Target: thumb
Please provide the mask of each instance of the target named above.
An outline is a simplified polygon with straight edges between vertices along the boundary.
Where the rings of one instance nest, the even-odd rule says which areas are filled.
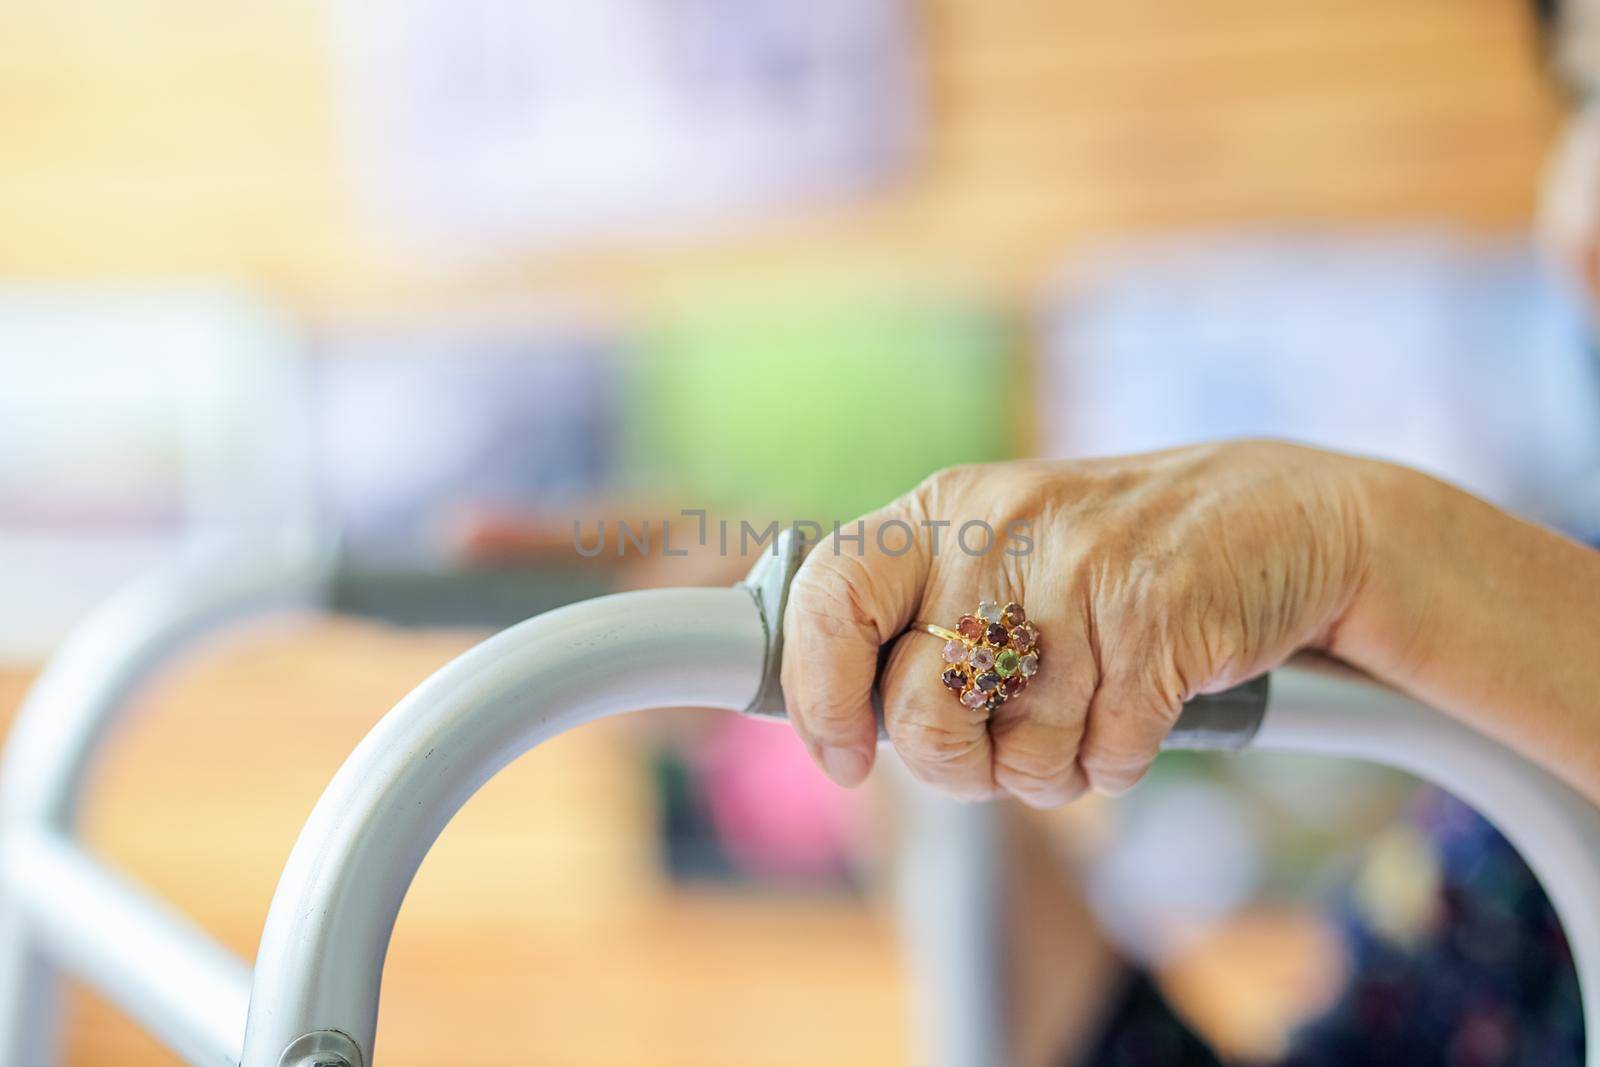
[[[913,510],[902,500],[840,528],[814,548],[797,573],[789,592],[784,621],[784,647],[781,677],[791,721],[816,762],[838,784],[849,787],[859,784],[872,769],[877,746],[877,728],[870,697],[878,672],[880,647],[906,629],[920,603],[929,570],[929,553],[921,539]]]

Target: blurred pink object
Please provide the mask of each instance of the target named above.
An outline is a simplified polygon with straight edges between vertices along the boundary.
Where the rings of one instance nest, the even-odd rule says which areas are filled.
[[[812,881],[839,875],[849,869],[862,807],[859,795],[833,785],[815,768],[794,732],[781,726],[742,718],[727,718],[713,730],[698,758],[710,814],[730,858],[746,873],[765,878]]]

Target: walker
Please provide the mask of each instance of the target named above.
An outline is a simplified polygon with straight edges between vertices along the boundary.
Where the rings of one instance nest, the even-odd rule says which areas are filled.
[[[736,587],[623,593],[585,601],[537,616],[491,637],[440,669],[391,710],[348,757],[308,817],[277,885],[253,971],[176,913],[103,865],[74,839],[75,816],[88,768],[143,678],[186,639],[226,619],[274,605],[325,603],[339,567],[328,547],[298,542],[197,557],[143,580],[102,606],[56,653],[23,703],[0,774],[0,1067],[37,1067],[54,1061],[57,971],[70,973],[98,990],[188,1062],[203,1067],[372,1067],[381,975],[391,930],[409,883],[433,841],[467,798],[515,757],[556,734],[613,713],[664,706],[705,706],[771,718],[785,715],[778,674],[783,603],[802,551],[791,530]],[[1312,753],[1385,763],[1441,784],[1482,811],[1522,851],[1563,919],[1581,981],[1589,1063],[1600,1064],[1600,815],[1565,784],[1459,723],[1349,672],[1297,666],[1186,706],[1167,747]],[[983,808],[933,805],[911,819],[907,871],[922,886],[914,907],[942,911],[942,921],[908,923],[908,947],[928,976],[916,993],[936,1039],[924,1058],[946,1067],[989,1067],[1004,1060],[988,973],[985,863],[948,863],[953,850],[984,847]]]

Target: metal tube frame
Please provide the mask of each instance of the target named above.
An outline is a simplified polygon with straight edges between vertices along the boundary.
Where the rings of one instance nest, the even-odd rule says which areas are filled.
[[[28,697],[6,748],[0,787],[0,1067],[37,1067],[53,1060],[55,972],[64,968],[99,989],[190,1062],[215,1067],[371,1067],[380,980],[392,925],[412,876],[437,835],[471,794],[514,757],[553,735],[611,713],[657,706],[708,706],[778,717],[783,703],[776,685],[782,600],[799,554],[792,544],[735,588],[622,593],[552,611],[494,636],[442,668],[392,710],[349,757],[314,809],[291,853],[269,911],[254,974],[192,925],[90,857],[72,837],[86,771],[140,681],[187,638],[225,618],[275,603],[314,603],[328,576],[329,555],[299,543],[231,558],[194,561],[140,584],[96,614],[51,662]],[[1521,849],[1562,915],[1582,983],[1590,1063],[1600,1064],[1600,818],[1599,811],[1540,769],[1460,724],[1369,682],[1296,667],[1280,671],[1263,720],[1264,692],[1180,720],[1179,743],[1236,748],[1254,737],[1254,748],[1365,759],[1400,767],[1443,785],[1477,806]],[[975,990],[995,990],[990,959],[976,959],[974,982],[935,983],[925,992],[924,1018],[982,1015],[948,1027],[963,1048],[932,1051],[946,1063],[995,1062],[998,1029],[993,995],[960,1002]],[[979,957],[992,889],[973,879],[971,889],[943,897],[944,922],[920,921],[910,931],[913,958],[950,961],[951,942],[917,941],[953,928],[962,958]]]
[[[87,855],[75,840],[78,812],[92,768],[145,680],[197,638],[231,619],[316,605],[333,559],[332,545],[286,535],[273,541],[200,545],[134,582],[90,614],[48,662],[17,712],[0,767],[0,1067],[39,1067],[56,1062],[59,971],[65,969],[110,997],[193,1064],[237,1065],[243,1036],[238,1006],[248,1002],[249,971],[202,931]],[[113,929],[95,920],[108,915],[121,918]]]

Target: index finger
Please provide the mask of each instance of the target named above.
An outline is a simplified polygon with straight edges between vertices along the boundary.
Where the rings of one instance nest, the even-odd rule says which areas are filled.
[[[802,564],[791,585],[784,617],[784,645],[781,679],[790,720],[816,762],[830,778],[844,786],[858,785],[872,769],[877,746],[877,727],[870,698],[878,671],[880,647],[906,629],[920,603],[928,572],[928,555],[910,511],[899,502],[861,519],[819,543]]]

